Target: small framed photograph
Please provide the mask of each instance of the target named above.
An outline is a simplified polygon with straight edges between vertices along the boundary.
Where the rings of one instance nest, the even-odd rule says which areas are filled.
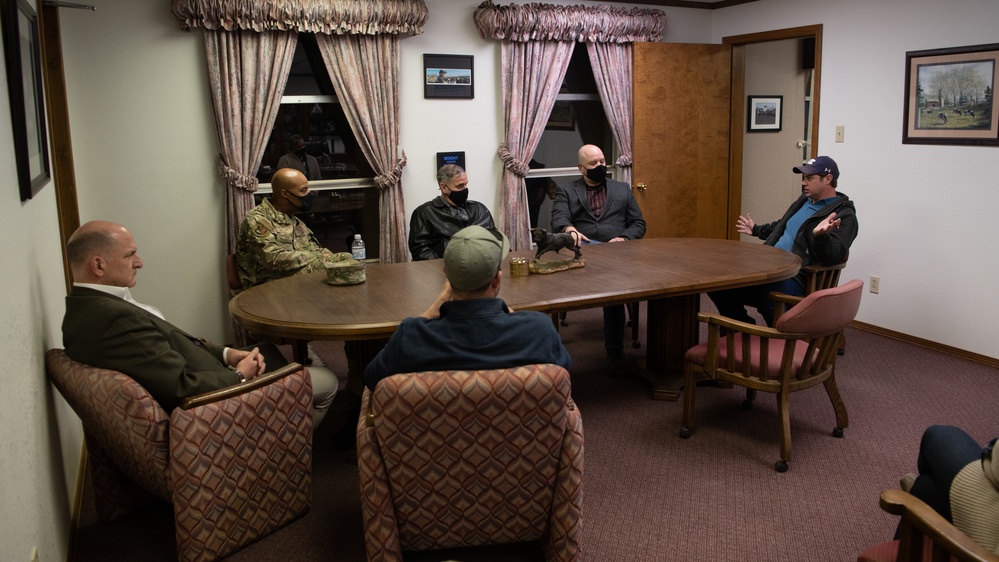
[[[31,5],[24,0],[1,0],[2,6],[3,34],[13,135],[20,197],[22,201],[32,199],[50,179],[50,174],[44,105],[44,95],[40,59],[40,38],[37,15]]]
[[[458,55],[424,54],[424,95],[425,99],[438,98],[474,99],[474,66],[473,55]]]
[[[748,98],[748,108],[747,113],[748,119],[747,128],[747,132],[779,132],[782,128],[782,102],[783,96],[774,95],[766,96],[756,96],[750,95]]]
[[[981,45],[906,52],[903,144],[999,145],[999,106],[992,101],[999,71],[999,44]]]

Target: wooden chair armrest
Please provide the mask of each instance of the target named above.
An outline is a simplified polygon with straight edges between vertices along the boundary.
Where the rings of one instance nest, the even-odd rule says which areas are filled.
[[[698,313],[698,320],[712,324],[734,331],[762,337],[772,338],[785,339],[788,334],[776,331],[772,328],[735,320],[715,313]]]
[[[776,303],[780,303],[784,304],[793,305],[798,303],[805,298],[801,296],[790,295],[778,292],[769,292],[769,298]]]
[[[821,266],[812,264],[805,267],[804,270],[809,273],[814,273],[826,271],[831,271],[840,270],[844,269],[847,262],[845,260],[837,264],[829,266]]]
[[[903,525],[910,524],[921,533],[930,537],[931,541],[939,544],[949,552],[962,560],[971,560],[985,562],[994,562],[999,560],[999,556],[989,551],[966,535],[920,499],[902,490],[890,489],[882,492],[879,503],[883,510],[894,515],[901,515]],[[917,540],[923,540],[920,535]]]
[[[250,392],[284,378],[303,369],[301,364],[293,362],[279,369],[265,373],[243,383],[185,398],[179,407],[186,410],[203,405],[224,400]]]

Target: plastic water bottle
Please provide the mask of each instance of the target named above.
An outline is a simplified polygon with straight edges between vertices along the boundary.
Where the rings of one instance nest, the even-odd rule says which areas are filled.
[[[361,234],[355,234],[354,239],[352,245],[352,251],[353,259],[357,260],[362,261],[366,259],[366,253],[365,244],[361,237]]]

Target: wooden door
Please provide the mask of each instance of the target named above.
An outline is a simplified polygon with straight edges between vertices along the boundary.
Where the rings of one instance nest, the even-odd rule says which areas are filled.
[[[648,227],[646,237],[687,237],[726,238],[729,230],[729,166],[731,102],[731,46],[710,44],[635,43],[633,59],[633,96],[634,140],[632,181],[637,199]]]

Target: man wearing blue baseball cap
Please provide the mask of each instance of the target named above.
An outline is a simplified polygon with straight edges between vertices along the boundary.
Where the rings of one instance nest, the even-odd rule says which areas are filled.
[[[846,261],[851,244],[858,234],[858,223],[854,204],[847,195],[837,192],[839,169],[835,161],[827,156],[817,156],[804,164],[793,168],[793,172],[801,175],[802,194],[788,209],[780,220],[766,224],[757,224],[747,215],[738,217],[737,231],[763,239],[764,243],[793,253],[802,259],[802,269],[796,277],[779,282],[708,293],[722,315],[745,322],[754,323],[744,307],[751,306],[757,309],[769,326],[773,324],[774,304],[769,297],[769,292],[779,292],[792,295],[803,296],[805,289],[805,267],[811,265],[830,266]]]
[[[434,303],[419,317],[405,319],[386,344],[364,370],[364,383],[372,391],[379,381],[394,374],[438,370],[465,370],[496,369],[542,363],[558,364],[568,370],[571,366],[571,359],[549,317],[537,311],[511,312],[503,300],[498,298],[504,258],[509,251],[509,241],[501,232],[473,225],[460,230],[452,236],[443,255],[446,283]]]

